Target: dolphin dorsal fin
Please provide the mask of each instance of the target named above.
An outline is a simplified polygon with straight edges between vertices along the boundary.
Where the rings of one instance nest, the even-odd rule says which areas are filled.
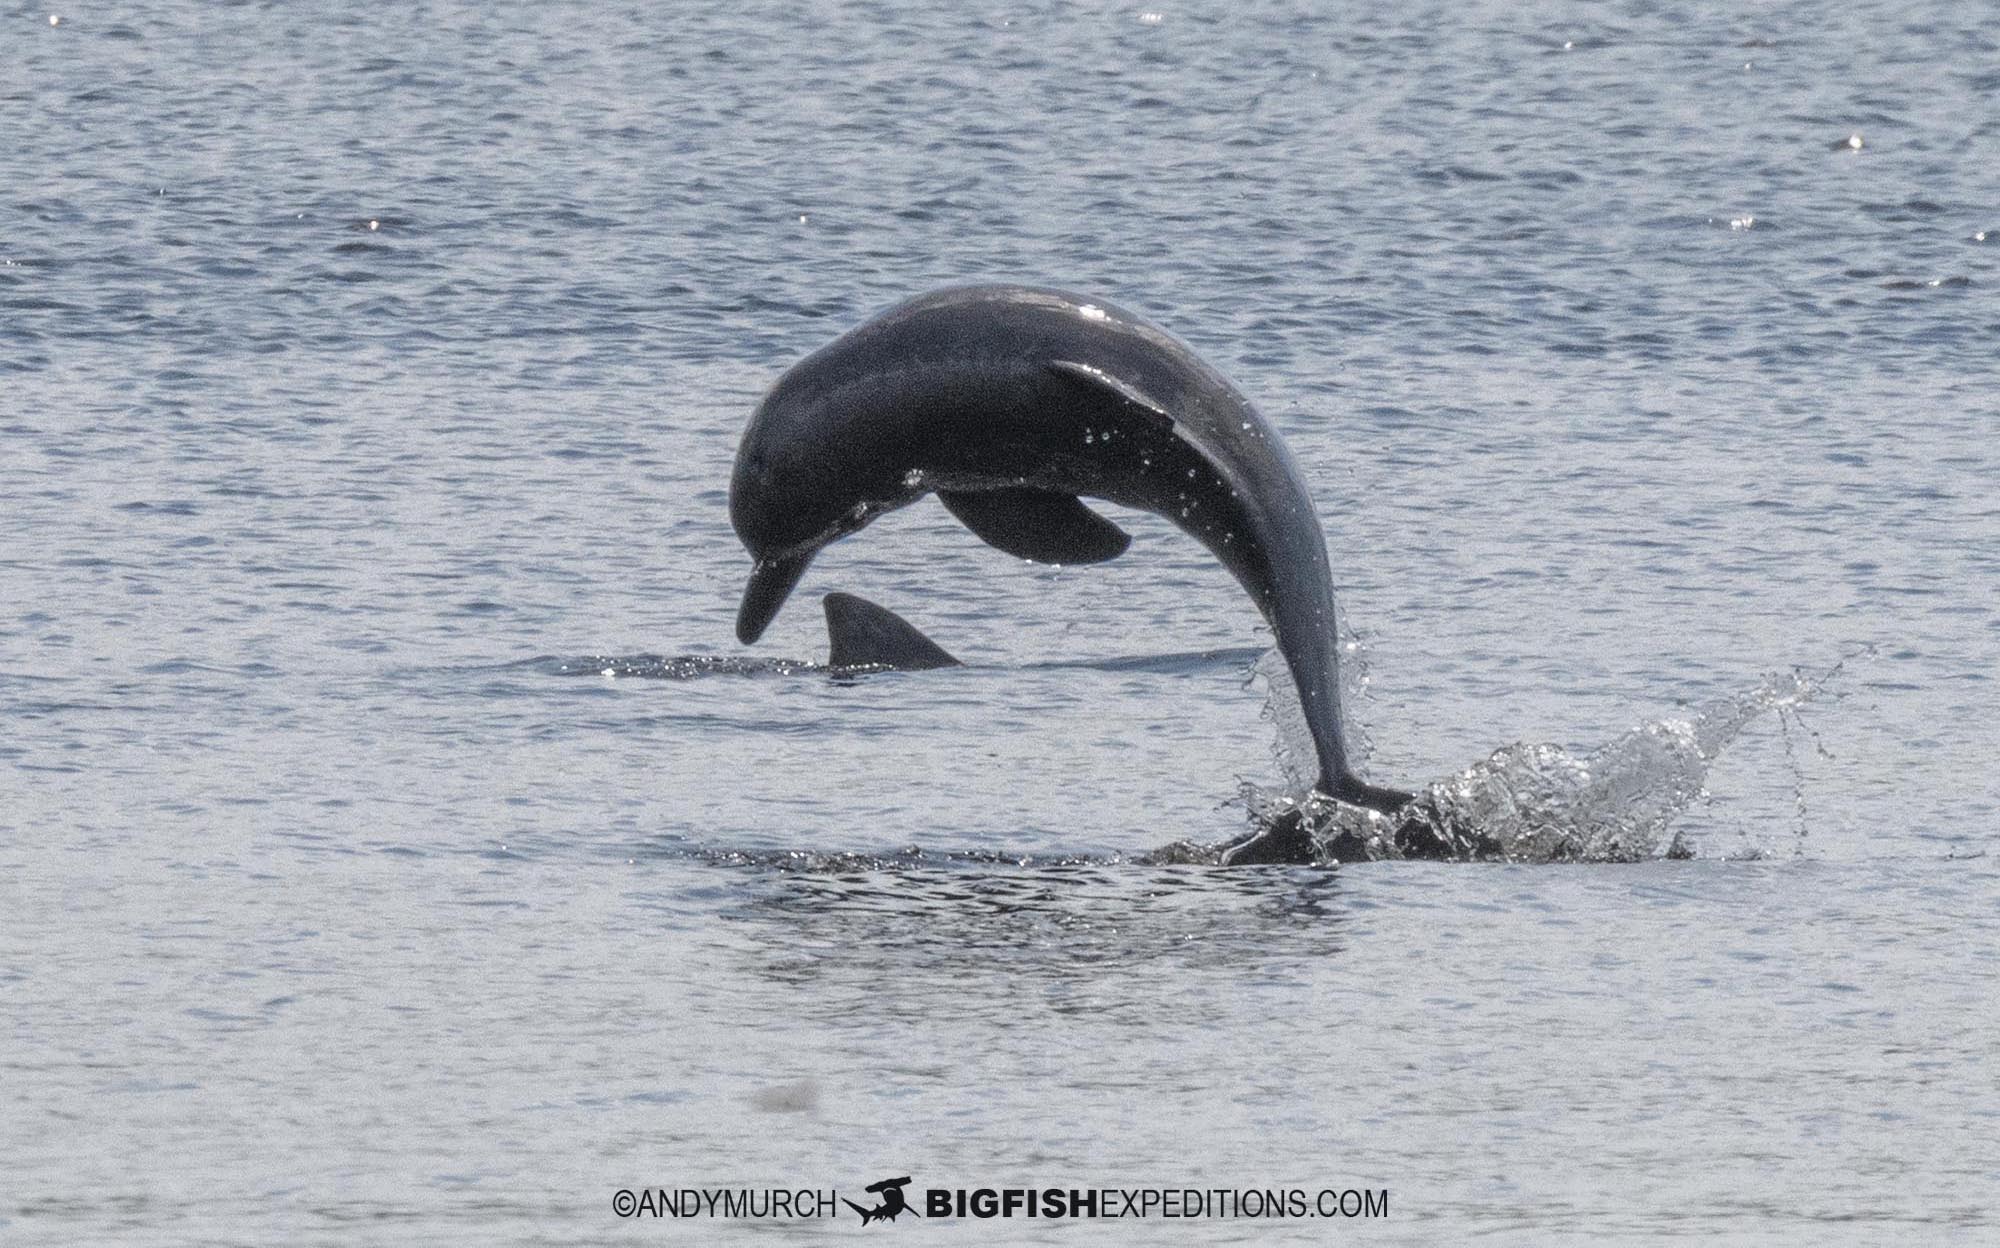
[[[894,612],[855,595],[837,592],[827,594],[823,600],[829,635],[829,666],[837,668],[877,666],[903,670],[925,670],[962,665],[955,658]]]
[[[1132,407],[1169,428],[1174,424],[1174,417],[1163,404],[1136,386],[1096,366],[1068,360],[1052,360],[1047,365],[1048,369],[1058,375]]]
[[[1081,564],[1101,562],[1117,557],[1129,546],[1130,538],[1120,527],[1088,508],[1075,495],[1020,487],[993,490],[937,492],[941,502],[976,535],[990,545],[1018,557],[1049,564]]]

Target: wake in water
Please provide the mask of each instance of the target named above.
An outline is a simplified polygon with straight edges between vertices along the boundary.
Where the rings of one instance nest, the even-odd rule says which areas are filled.
[[[831,675],[846,671],[862,671],[868,669],[838,669],[805,660],[698,655],[663,656],[657,655],[616,656],[588,655],[572,657],[544,656],[506,666],[526,668],[557,676],[588,676],[683,681],[719,676],[732,677],[788,676],[800,674]]]
[[[1275,753],[1289,787],[1276,793],[1246,782],[1241,793],[1254,826],[1297,825],[1310,835],[1322,863],[1403,859],[1528,862],[1625,862],[1694,856],[1670,825],[1705,792],[1705,779],[1716,758],[1755,720],[1767,712],[1788,716],[1839,672],[1844,662],[1819,676],[1773,675],[1743,693],[1715,699],[1683,715],[1646,722],[1581,755],[1557,745],[1517,743],[1497,750],[1487,759],[1426,787],[1411,806],[1391,816],[1334,802],[1312,791],[1317,757],[1288,671],[1276,652],[1265,652],[1254,670],[1268,685],[1266,715],[1278,729]],[[883,667],[833,667],[802,661],[701,656],[594,656],[544,657],[509,665],[555,676],[687,680],[710,676],[817,676],[843,682]],[[942,853],[928,856],[914,848],[889,857],[852,853],[694,849],[691,855],[719,865],[741,865],[812,874],[934,868],[946,864],[1028,867],[1083,865],[1091,858]],[[1037,664],[1026,666],[1178,671],[1242,659],[1238,650]],[[1227,846],[1181,841],[1135,858],[1140,865],[1215,864]],[[1358,642],[1344,639],[1343,699],[1351,705],[1362,698],[1368,678]]]
[[[1272,794],[1247,783],[1243,789],[1252,820],[1265,827],[1283,820],[1302,820],[1325,859],[1345,861],[1411,858],[1529,862],[1622,862],[1694,856],[1669,825],[1704,792],[1705,777],[1717,757],[1754,720],[1769,711],[1783,716],[1813,696],[1840,668],[1811,679],[1799,674],[1769,676],[1751,691],[1711,700],[1684,716],[1649,721],[1580,756],[1554,744],[1512,744],[1459,773],[1429,785],[1410,809],[1393,818],[1326,800],[1300,781],[1311,749],[1292,683],[1268,660],[1259,666],[1271,691],[1268,712],[1279,728],[1278,758],[1291,784],[1290,794]]]
[[[844,683],[849,678],[902,670],[890,664],[875,663],[834,665],[807,660],[737,656],[644,654],[629,656],[600,655],[544,656],[495,665],[477,670],[527,670],[560,677],[588,677],[683,681],[712,677],[765,677],[820,676]],[[1213,648],[1202,650],[1078,659],[1062,659],[987,665],[1016,670],[1090,670],[1115,673],[1132,672],[1185,675],[1220,666],[1246,663],[1266,652],[1261,648]]]

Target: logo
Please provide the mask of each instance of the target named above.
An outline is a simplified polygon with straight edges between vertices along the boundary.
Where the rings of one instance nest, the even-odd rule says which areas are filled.
[[[843,1197],[843,1202],[860,1214],[863,1226],[876,1221],[893,1221],[904,1212],[917,1212],[905,1200],[903,1188],[913,1180],[910,1175],[878,1181],[868,1186],[865,1191],[880,1196],[882,1202],[871,1210]]]

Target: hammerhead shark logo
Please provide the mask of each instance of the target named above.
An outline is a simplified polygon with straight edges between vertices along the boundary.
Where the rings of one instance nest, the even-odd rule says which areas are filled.
[[[880,1220],[894,1221],[902,1212],[916,1212],[906,1201],[902,1189],[913,1180],[910,1175],[878,1181],[864,1190],[881,1197],[881,1203],[873,1209],[866,1208],[854,1202],[842,1199],[860,1215],[863,1225]]]

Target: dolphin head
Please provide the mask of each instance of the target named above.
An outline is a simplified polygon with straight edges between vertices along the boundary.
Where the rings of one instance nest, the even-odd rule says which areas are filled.
[[[888,471],[880,448],[854,436],[852,422],[819,397],[814,386],[795,369],[779,381],[752,416],[739,449],[730,485],[730,514],[735,531],[755,561],[739,610],[736,635],[745,645],[760,638],[820,548],[865,526],[876,514],[914,498]]]

